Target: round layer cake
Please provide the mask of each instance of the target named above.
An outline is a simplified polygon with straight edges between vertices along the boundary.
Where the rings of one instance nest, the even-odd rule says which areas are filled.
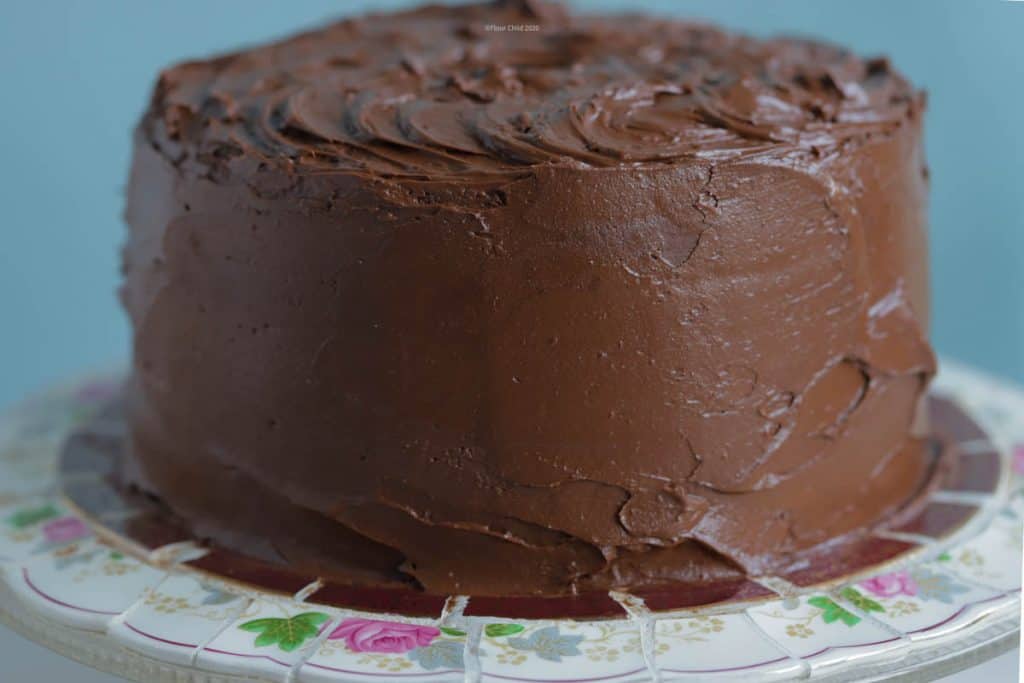
[[[571,16],[559,8],[528,1],[351,18],[284,41],[165,70],[138,129],[127,199],[124,301],[134,329],[134,357],[128,399],[131,450],[124,479],[159,498],[205,540],[355,585],[410,586],[438,594],[550,595],[681,582],[696,584],[790,567],[824,544],[865,532],[919,501],[932,467],[920,405],[936,363],[927,341],[926,170],[920,145],[924,98],[883,59],[862,60],[844,49],[799,39],[756,40],[696,24],[631,16]]]

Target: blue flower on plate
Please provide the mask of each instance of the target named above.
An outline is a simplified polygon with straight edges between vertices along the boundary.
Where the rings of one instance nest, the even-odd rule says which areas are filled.
[[[917,596],[924,600],[934,600],[948,604],[952,604],[956,595],[969,592],[970,588],[953,580],[950,576],[938,573],[923,567],[918,567],[910,573],[917,586]]]
[[[508,642],[510,646],[518,650],[531,651],[542,659],[555,662],[561,662],[563,657],[582,655],[577,646],[585,639],[582,635],[561,635],[557,624],[539,629],[526,638],[511,638]]]
[[[464,669],[464,646],[462,642],[447,640],[437,640],[428,646],[418,648],[408,653],[409,659],[418,663],[423,669],[432,670],[441,668],[454,669]]]
[[[200,584],[206,594],[200,604],[207,606],[214,606],[223,605],[232,602],[239,597],[229,592],[224,591],[217,587],[203,583]]]

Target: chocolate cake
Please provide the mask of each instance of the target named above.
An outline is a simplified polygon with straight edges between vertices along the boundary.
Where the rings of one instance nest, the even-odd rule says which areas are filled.
[[[131,447],[123,479],[156,497],[204,540],[362,587],[410,586],[435,594],[548,595],[718,580],[775,571],[912,509],[933,468],[920,406],[936,364],[927,340],[926,172],[921,143],[924,98],[882,58],[864,60],[839,47],[796,39],[757,40],[698,24],[634,16],[572,16],[557,6],[520,1],[375,15],[345,20],[277,43],[173,67],[162,73],[138,129],[128,191],[123,300],[133,325],[134,353],[127,403]]]

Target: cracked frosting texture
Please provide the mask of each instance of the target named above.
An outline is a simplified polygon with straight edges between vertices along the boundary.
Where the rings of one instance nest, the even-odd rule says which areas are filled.
[[[793,39],[756,40],[696,24],[631,17],[571,16],[557,6],[524,1],[353,18],[274,44],[169,69],[162,74],[137,132],[128,194],[123,299],[134,330],[133,376],[128,389],[132,451],[124,477],[153,494],[212,541],[356,585],[411,585],[436,594],[549,595],[680,582],[701,583],[795,566],[815,547],[863,532],[914,506],[932,471],[919,406],[935,366],[927,331],[926,172],[921,150],[922,97],[883,59],[863,60],[838,47]],[[493,31],[509,24],[537,26],[537,30]]]

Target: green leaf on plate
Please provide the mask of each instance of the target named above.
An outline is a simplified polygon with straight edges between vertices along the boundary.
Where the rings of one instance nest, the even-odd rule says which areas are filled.
[[[255,647],[264,647],[276,644],[282,651],[291,652],[297,649],[310,638],[316,636],[320,627],[329,619],[327,614],[316,612],[307,612],[288,618],[263,618],[250,621],[238,626],[242,630],[261,634],[254,641]]]
[[[521,632],[525,629],[521,625],[509,623],[497,623],[493,624],[488,624],[485,628],[485,635],[493,638],[513,635]]]
[[[879,603],[867,597],[852,587],[847,587],[841,592],[841,596],[858,608],[866,612],[885,612],[884,607]]]
[[[59,511],[51,504],[30,508],[26,508],[19,510],[7,518],[8,524],[18,529],[22,529],[59,516]]]
[[[457,629],[446,627],[440,627],[440,629],[444,634],[455,637],[462,637],[467,636],[465,632]]]
[[[816,596],[809,599],[808,603],[822,610],[822,618],[825,624],[833,623],[837,621],[841,621],[848,626],[852,627],[859,623],[861,619],[847,610],[843,608],[830,598],[823,596]]]

